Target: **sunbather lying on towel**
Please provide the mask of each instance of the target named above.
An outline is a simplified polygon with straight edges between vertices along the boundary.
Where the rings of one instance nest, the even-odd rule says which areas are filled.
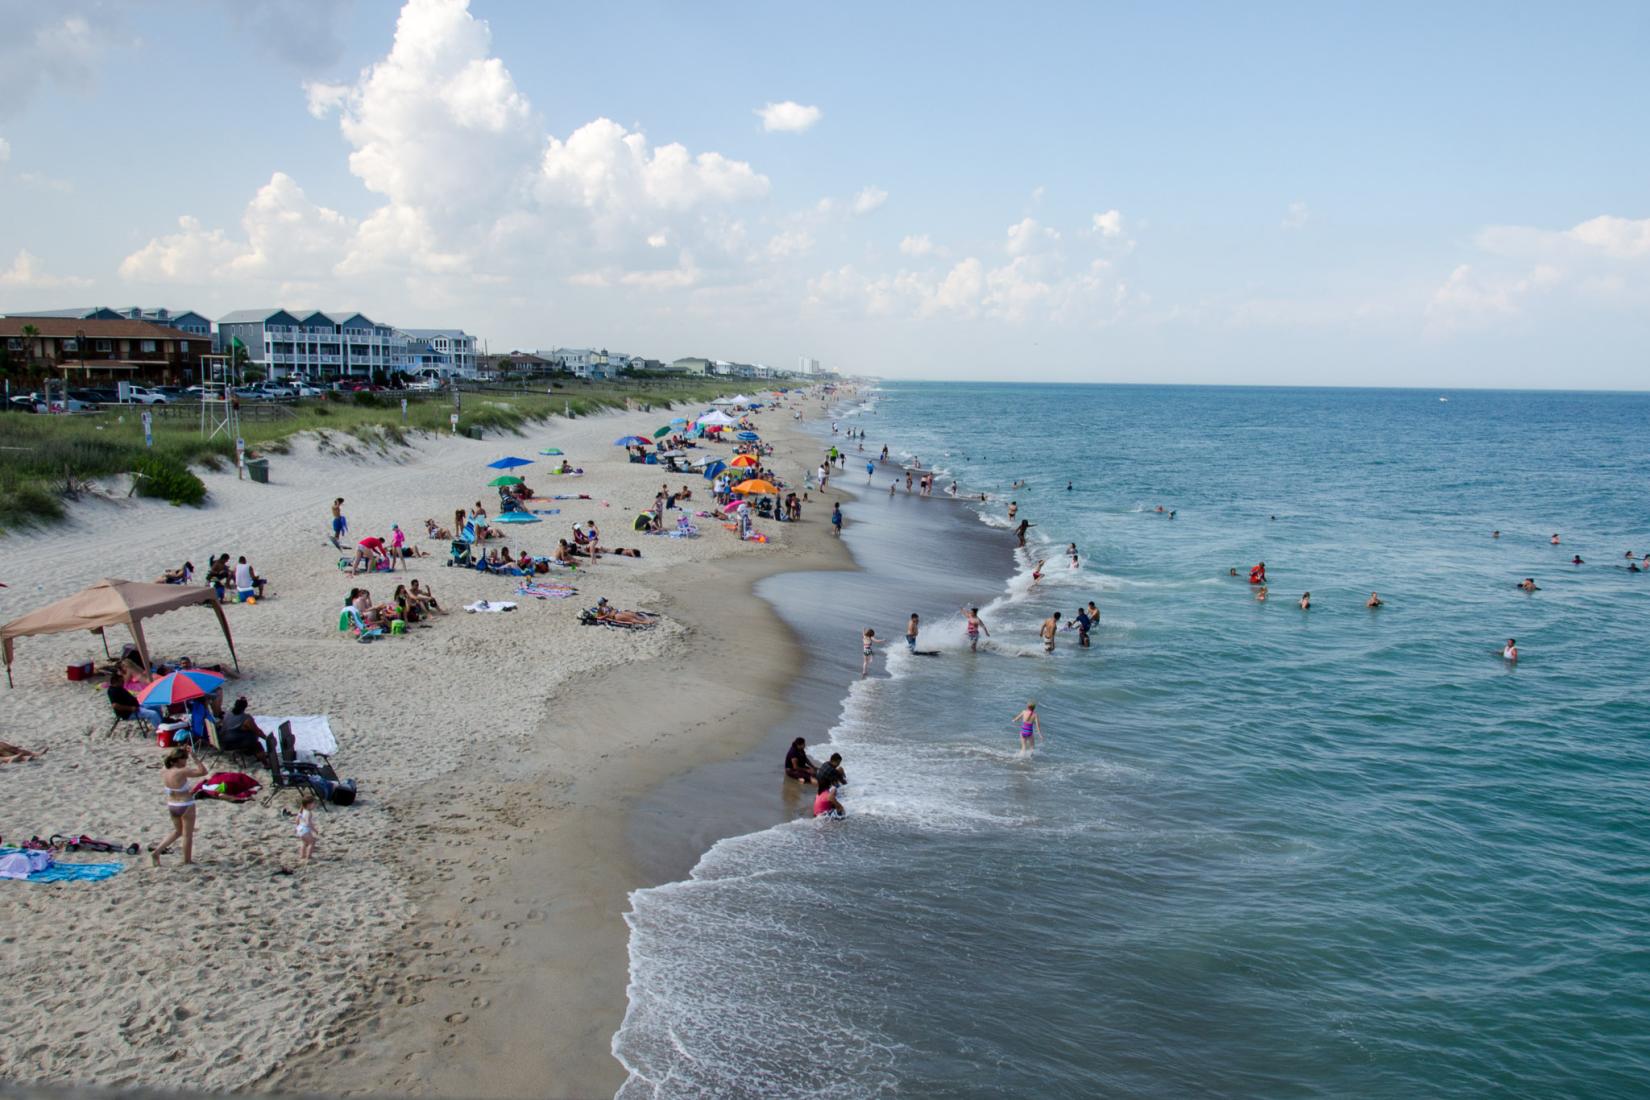
[[[40,759],[47,750],[34,751],[25,749],[0,740],[0,764],[6,764],[27,762]]]
[[[655,625],[659,620],[659,616],[651,613],[614,608],[603,596],[592,611],[599,620],[624,625]]]

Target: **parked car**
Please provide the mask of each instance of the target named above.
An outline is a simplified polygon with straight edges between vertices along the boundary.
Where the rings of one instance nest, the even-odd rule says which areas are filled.
[[[316,387],[305,382],[294,382],[292,387],[297,397],[302,398],[312,398],[322,396],[324,391]]]
[[[6,409],[13,411],[35,413],[41,411],[43,404],[38,393],[12,395],[6,402]]]
[[[438,378],[422,377],[409,382],[406,388],[411,391],[420,392],[434,392],[441,389],[442,383]]]
[[[160,404],[169,403],[166,395],[153,388],[137,385],[129,385],[127,388],[125,401],[129,403],[148,404]]]
[[[182,387],[168,385],[164,386],[152,387],[155,391],[165,396],[169,402],[187,401],[190,397]],[[198,393],[194,396],[198,398]]]

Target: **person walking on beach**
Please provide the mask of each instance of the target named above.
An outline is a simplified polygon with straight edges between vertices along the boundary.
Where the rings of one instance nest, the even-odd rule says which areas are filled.
[[[840,536],[842,531],[843,517],[841,509],[840,502],[834,504],[831,519],[834,534]]]
[[[162,781],[165,794],[165,804],[172,831],[160,844],[149,847],[150,864],[159,867],[159,857],[181,838],[183,843],[183,864],[193,864],[193,842],[196,818],[195,799],[191,789],[191,781],[205,777],[209,773],[190,749],[174,748],[163,757]]]
[[[982,630],[989,638],[989,632],[980,616],[978,607],[970,607],[962,609],[965,617],[965,630],[969,643],[971,652],[976,652],[980,634]]]
[[[912,611],[907,627],[906,638],[908,651],[915,654],[919,629],[919,614]]]
[[[336,549],[342,549],[341,540],[348,530],[347,520],[341,511],[345,499],[340,497],[335,499],[331,506],[331,541]]]
[[[1044,644],[1045,653],[1052,653],[1055,647],[1055,643],[1061,615],[1060,611],[1055,611],[1042,625],[1039,632]]]
[[[1036,712],[1036,703],[1032,701],[1027,703],[1025,708],[1014,717],[1013,721],[1019,725],[1020,754],[1025,755],[1035,748],[1035,741],[1041,736],[1040,721]]]
[[[874,648],[881,641],[875,637],[875,632],[873,628],[866,628],[862,635],[862,676],[867,675],[872,659]]]

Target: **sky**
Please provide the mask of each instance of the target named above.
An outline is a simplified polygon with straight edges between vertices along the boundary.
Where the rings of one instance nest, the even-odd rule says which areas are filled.
[[[0,0],[0,312],[85,305],[189,307],[213,317],[254,306],[356,310],[400,327],[463,327],[495,351],[590,345],[664,360],[691,355],[792,367],[805,355],[844,372],[909,378],[1192,383],[1650,389],[1650,4],[1048,4],[553,3],[504,0]]]

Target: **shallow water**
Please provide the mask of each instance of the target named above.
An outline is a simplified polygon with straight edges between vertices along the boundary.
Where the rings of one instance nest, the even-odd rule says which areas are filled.
[[[888,470],[848,508],[847,538],[867,573],[773,578],[762,590],[804,634],[813,676],[840,679],[841,714],[816,716],[849,768],[846,822],[795,821],[717,843],[686,880],[633,895],[631,1008],[614,1048],[632,1072],[621,1096],[1138,1095],[1637,1095],[1650,1068],[1650,840],[1646,839],[1650,678],[1642,645],[1650,577],[1623,570],[1623,550],[1650,551],[1650,397],[1615,395],[1381,391],[897,384],[842,422],[868,426],[867,448],[915,454],[993,500],[960,527],[956,502],[888,495]],[[1093,598],[1103,614],[1089,651],[1064,632],[1052,658],[1035,641],[1037,622]],[[894,649],[859,679],[858,629],[898,636],[911,609],[924,613],[923,658]],[[1050,737],[1030,759],[1017,757],[1012,715],[1034,697]],[[978,602],[993,637],[968,654],[957,606]],[[1015,554],[1003,513],[1010,496],[1035,525],[1027,553]],[[1273,580],[1266,604],[1226,571],[1261,560]],[[1516,667],[1498,657],[1510,635],[1523,653]],[[1026,566],[1046,555],[1045,577],[1033,590]],[[1512,588],[1526,574],[1543,586],[1531,596]],[[1082,567],[1067,569],[1063,548],[1074,540]]]

